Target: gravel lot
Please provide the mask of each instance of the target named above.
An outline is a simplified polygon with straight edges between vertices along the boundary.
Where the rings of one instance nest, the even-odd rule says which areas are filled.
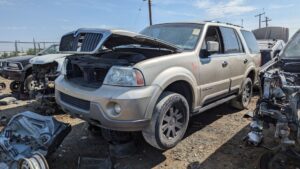
[[[143,139],[139,132],[136,139],[138,150],[134,156],[127,158],[116,160],[115,168],[125,169],[142,169],[155,168],[172,169],[176,168],[181,169],[250,169],[256,168],[259,158],[265,150],[261,148],[246,147],[241,140],[247,134],[249,121],[242,118],[247,111],[238,111],[225,104],[196,116],[192,118],[186,136],[175,148],[165,151],[159,151],[151,147]],[[73,126],[72,131],[66,138],[59,149],[47,159],[51,169],[77,169],[78,157],[95,157],[104,158],[108,156],[108,145],[101,136],[93,136],[87,129],[87,124],[79,119],[73,119],[66,115],[57,113],[56,118],[61,121],[69,123]],[[17,104],[13,104],[8,106],[0,106],[0,116],[5,116],[10,117],[18,113],[27,110],[34,110],[35,101],[18,101]],[[257,97],[253,97],[250,108],[254,109]],[[0,81],[10,82],[0,77]],[[6,90],[2,93],[9,93],[9,90]]]

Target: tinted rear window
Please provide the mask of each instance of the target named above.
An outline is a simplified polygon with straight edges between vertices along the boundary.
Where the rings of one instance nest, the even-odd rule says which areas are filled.
[[[250,53],[254,54],[259,53],[260,53],[260,50],[256,39],[252,32],[243,30],[241,31],[244,38],[250,51]]]

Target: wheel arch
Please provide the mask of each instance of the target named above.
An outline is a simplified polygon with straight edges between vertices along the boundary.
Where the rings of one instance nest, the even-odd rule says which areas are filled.
[[[184,96],[187,100],[189,104],[190,110],[191,111],[193,111],[193,108],[196,107],[196,104],[198,100],[197,87],[197,83],[196,79],[193,74],[193,73],[186,69],[181,67],[174,67],[166,70],[160,73],[155,79],[152,84],[153,85],[159,86],[159,91],[154,92],[151,100],[147,108],[146,114],[146,118],[151,118],[156,104],[159,98],[163,92],[168,91],[178,93]]]

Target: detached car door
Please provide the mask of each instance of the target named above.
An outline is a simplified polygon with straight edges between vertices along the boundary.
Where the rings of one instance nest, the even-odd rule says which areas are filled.
[[[203,41],[201,50],[200,55],[200,74],[199,72],[200,87],[199,85],[201,96],[201,106],[204,106],[213,102],[219,99],[228,94],[230,85],[230,72],[227,60],[227,56],[224,53],[224,49],[221,34],[219,27],[215,26],[210,26],[207,30],[204,41]],[[207,51],[207,44],[210,42],[217,42],[219,45],[219,50],[214,52]]]

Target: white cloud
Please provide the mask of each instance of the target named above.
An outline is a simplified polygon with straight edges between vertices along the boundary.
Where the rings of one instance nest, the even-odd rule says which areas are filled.
[[[294,4],[289,4],[281,5],[277,4],[273,4],[268,8],[273,9],[278,9],[287,8],[294,7]]]
[[[197,0],[195,4],[193,5],[200,9],[203,9],[206,13],[209,19],[210,18],[211,19],[222,18],[230,16],[234,16],[239,15],[256,10],[257,9],[253,6],[247,5],[244,3],[247,1],[243,0],[229,0],[226,2],[217,2],[209,0]]]

